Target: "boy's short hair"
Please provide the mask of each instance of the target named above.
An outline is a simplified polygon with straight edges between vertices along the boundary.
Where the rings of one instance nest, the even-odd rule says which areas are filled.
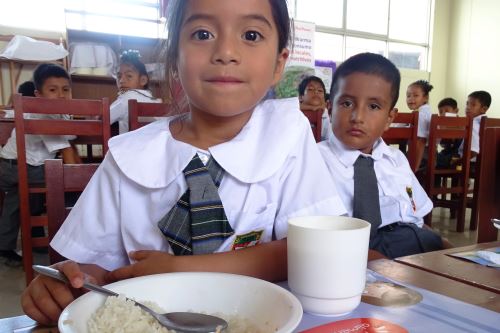
[[[33,74],[33,79],[36,90],[41,91],[43,85],[47,79],[52,77],[61,78],[65,78],[71,82],[70,76],[65,69],[61,66],[56,64],[50,63],[39,64],[35,70]]]
[[[401,78],[400,73],[396,66],[388,59],[380,55],[372,53],[361,53],[351,57],[341,64],[334,72],[332,82],[330,94],[330,98],[333,99],[338,89],[338,81],[342,78],[354,73],[361,73],[378,76],[382,78],[386,81],[391,84],[391,99],[392,97],[391,109],[393,109],[396,104],[399,97],[399,93]]]
[[[457,109],[458,105],[456,100],[452,98],[448,97],[441,100],[438,104],[438,108],[445,107],[445,106],[449,106],[453,108],[453,109]]]
[[[467,96],[470,97],[474,98],[478,100],[482,106],[486,106],[488,108],[490,107],[492,99],[490,94],[488,92],[484,91],[474,91]]]
[[[23,96],[35,97],[35,86],[33,82],[31,81],[26,81],[19,85],[17,92]]]
[[[322,87],[325,94],[325,101],[327,97],[326,96],[327,94],[326,89],[324,83],[321,78],[320,78],[316,76],[308,76],[301,81],[298,87],[298,90],[299,96],[304,96],[305,92],[306,89],[308,84],[313,81],[318,82]]]

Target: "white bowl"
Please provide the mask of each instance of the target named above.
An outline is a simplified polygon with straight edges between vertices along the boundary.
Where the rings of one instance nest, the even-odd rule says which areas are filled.
[[[139,301],[151,301],[157,303],[165,312],[186,311],[202,312],[210,314],[220,313],[230,316],[235,315],[247,319],[263,331],[286,333],[292,332],[299,324],[303,313],[301,304],[293,294],[279,286],[260,279],[231,274],[200,272],[187,272],[183,273],[172,273],[152,275],[125,280],[105,286],[116,292]],[[72,302],[62,313],[59,319],[58,326],[61,333],[86,333],[88,321],[93,313],[104,303],[106,296],[93,292],[89,292]]]

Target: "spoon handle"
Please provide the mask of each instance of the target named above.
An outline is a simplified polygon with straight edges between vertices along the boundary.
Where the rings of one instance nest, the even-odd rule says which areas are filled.
[[[33,265],[33,269],[37,272],[43,275],[51,277],[61,281],[69,285],[70,284],[68,280],[64,274],[57,270],[50,267],[38,265]],[[87,289],[99,292],[106,294],[110,296],[118,296],[118,294],[110,290],[101,287],[95,284],[87,282],[84,282],[83,287]]]

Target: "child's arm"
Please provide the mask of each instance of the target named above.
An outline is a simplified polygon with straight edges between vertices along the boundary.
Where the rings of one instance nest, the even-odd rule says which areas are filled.
[[[109,273],[106,278],[110,281],[115,281],[133,277],[159,273],[193,271],[224,272],[251,276],[270,281],[281,281],[286,280],[287,274],[287,250],[286,239],[282,239],[239,250],[212,254],[187,256],[175,256],[159,251],[137,251],[130,254],[130,257],[138,262],[131,265],[123,267]]]
[[[79,291],[71,288],[61,282],[57,281],[52,278],[44,276],[37,276],[24,291],[21,297],[21,302],[24,312],[33,319],[43,324],[49,324],[56,323],[62,310],[70,303],[74,300]],[[96,283],[100,285],[104,284],[104,277],[107,271],[96,265],[80,265],[72,261],[65,261],[51,266],[64,273],[71,283],[73,287],[77,289],[82,287],[84,279],[90,282]]]
[[[426,138],[417,137],[416,148],[416,163],[414,172],[418,170],[422,161],[424,153],[427,140]]]
[[[62,160],[63,158],[63,163],[68,164],[80,164],[82,163],[81,159],[76,150],[73,146],[69,147],[68,147],[61,150]]]

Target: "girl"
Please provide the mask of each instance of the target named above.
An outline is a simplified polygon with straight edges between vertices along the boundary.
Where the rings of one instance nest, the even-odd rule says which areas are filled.
[[[135,131],[113,138],[109,143],[110,151],[51,244],[54,249],[71,260],[54,265],[68,277],[74,288],[80,288],[85,277],[97,283],[163,272],[186,271],[216,271],[248,275],[272,281],[285,280],[287,272],[286,251],[287,220],[292,216],[345,214],[345,210],[313,139],[309,124],[298,108],[296,99],[280,101],[261,101],[270,87],[277,83],[281,76],[289,53],[286,46],[290,36],[290,25],[286,0],[240,0],[236,6],[233,0],[171,0],[169,4],[168,38],[166,58],[169,87],[180,81],[190,112],[158,121]],[[56,281],[38,276],[28,287],[22,297],[23,308],[29,316],[44,323],[57,320],[62,308],[73,299],[72,291]]]
[[[150,90],[148,90],[149,78],[145,66],[140,60],[139,52],[135,50],[123,51],[120,57],[120,62],[116,80],[117,85],[119,90],[117,99],[110,105],[110,120],[111,124],[119,122],[119,135],[129,131],[128,116],[128,100],[135,99],[139,102],[156,102],[160,104],[161,100],[153,98]]]
[[[429,97],[429,92],[434,88],[427,80],[418,80],[409,85],[407,89],[406,100],[409,109],[413,111],[419,111],[419,116],[417,137],[416,162],[416,171],[425,167],[425,162],[422,163],[427,140],[429,136],[429,129],[432,113],[428,103]]]

